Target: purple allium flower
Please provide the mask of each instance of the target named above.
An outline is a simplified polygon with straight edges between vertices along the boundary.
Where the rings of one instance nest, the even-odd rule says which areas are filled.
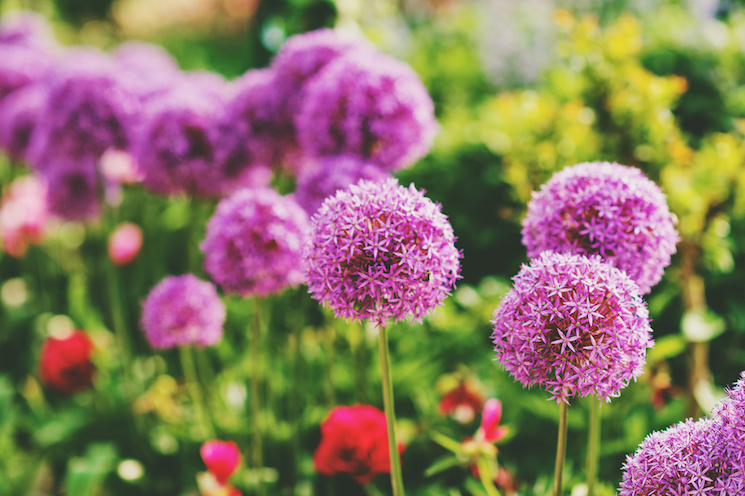
[[[350,154],[374,162],[391,171],[406,167],[427,153],[436,131],[433,102],[419,78],[408,65],[382,54],[360,50],[337,58],[307,84],[303,108],[295,122],[301,148],[307,154],[315,157]]]
[[[380,182],[362,181],[327,198],[313,217],[310,238],[303,251],[304,268],[310,292],[315,299],[332,309],[337,316],[360,321],[368,319],[382,326],[389,320],[400,321],[410,315],[418,321],[443,302],[459,278],[461,253],[454,247],[455,236],[446,216],[441,213],[441,206],[427,198],[411,184],[408,188],[399,185],[396,179],[391,178]]]
[[[647,348],[653,345],[647,309],[636,284],[623,272],[596,256],[589,258],[579,255],[544,252],[523,267],[513,279],[515,285],[503,298],[493,317],[494,331],[492,335],[497,359],[516,380],[529,387],[538,384],[549,392],[556,401],[568,403],[571,397],[592,395],[606,401],[620,394],[620,390],[642,373]]]
[[[0,147],[7,152],[9,156],[17,160],[25,159],[27,150],[33,131],[44,108],[46,94],[45,87],[40,84],[32,84],[13,92],[0,102]]]
[[[182,76],[175,59],[162,47],[154,44],[136,41],[129,41],[119,45],[113,53],[114,60],[120,72],[120,76],[145,103],[163,94],[169,90],[176,79]]]
[[[25,86],[38,82],[48,74],[52,66],[50,55],[40,50],[19,45],[0,45],[0,101],[13,92]]]
[[[56,44],[54,38],[51,28],[45,17],[35,12],[29,11],[17,11],[4,16],[0,23],[0,50],[2,50],[2,45],[7,45],[22,46],[47,50],[54,48]]]
[[[222,112],[225,101],[220,94],[220,90],[204,85],[204,81],[188,80],[183,78],[177,85],[151,105],[134,149],[134,155],[139,166],[145,174],[144,185],[151,190],[164,194],[186,194],[198,196],[218,196],[223,192],[220,171],[216,166],[218,131],[218,120]]]
[[[337,156],[320,159],[317,167],[304,170],[298,177],[296,190],[293,197],[301,207],[303,207],[310,217],[316,212],[326,198],[332,195],[337,191],[357,182],[362,179],[375,181],[384,179],[391,176],[376,164],[364,162],[353,156]]]
[[[40,170],[44,170],[49,162],[62,158],[66,160],[97,160],[109,147],[125,151],[130,147],[135,128],[139,122],[140,106],[138,98],[117,76],[116,67],[110,59],[102,53],[91,49],[79,48],[67,53],[67,58],[49,79],[49,90],[46,107],[37,127],[29,149],[30,160]]]
[[[271,188],[240,189],[219,203],[216,212],[207,225],[206,236],[200,248],[205,254],[205,271],[228,293],[235,293],[242,296],[265,295],[279,292],[290,286],[303,282],[300,257],[302,246],[307,235],[307,214],[290,198],[284,197]]]
[[[730,462],[727,458],[721,434],[721,419],[704,417],[695,422],[690,419],[672,426],[664,431],[652,433],[640,444],[636,452],[627,458],[623,468],[623,478],[618,496],[704,495],[731,496],[743,494],[745,487],[742,474],[733,474]]]
[[[218,296],[215,286],[209,282],[200,280],[190,273],[180,276],[170,276],[165,278],[152,289],[143,304],[141,319],[141,325],[152,348],[161,349],[187,345],[212,346],[219,342],[223,334],[223,325],[226,315],[225,306]]]
[[[68,220],[89,220],[98,216],[99,212],[99,205],[100,191],[98,178],[95,167],[95,162],[91,159],[70,160],[59,159],[47,164],[42,176],[48,183],[47,197],[48,207],[51,213]]]
[[[678,236],[664,196],[657,185],[647,178],[639,169],[606,162],[582,163],[566,168],[554,175],[538,192],[534,192],[523,224],[522,239],[531,258],[546,250],[587,255],[598,254],[628,274],[639,286],[644,295],[661,279],[665,267],[669,265]]]
[[[734,488],[736,483],[739,483],[738,490],[727,494],[740,494],[745,493],[745,372],[742,372],[740,378],[733,388],[727,391],[727,397],[714,408],[713,415],[722,421],[722,434],[721,445],[728,464],[731,468],[728,476],[730,485]]]

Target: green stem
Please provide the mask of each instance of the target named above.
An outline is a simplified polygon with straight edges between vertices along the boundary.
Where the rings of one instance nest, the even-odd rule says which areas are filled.
[[[597,478],[599,455],[600,433],[600,400],[590,396],[589,401],[589,421],[588,438],[587,461],[586,467],[587,477],[587,496],[593,496],[594,488]]]
[[[496,487],[494,483],[494,478],[495,474],[492,474],[487,461],[483,456],[479,456],[477,463],[479,474],[480,479],[485,489],[488,496],[500,496],[500,494]]]
[[[393,496],[404,496],[404,491],[401,467],[396,432],[393,387],[391,373],[391,365],[387,331],[385,325],[379,324],[379,348],[384,406],[387,428],[391,470],[391,480],[393,492]]]
[[[560,402],[559,423],[559,427],[556,459],[554,479],[553,490],[553,496],[560,496],[562,487],[562,475],[565,458],[567,438],[568,422],[568,404],[564,402]]]
[[[184,346],[179,347],[182,369],[191,395],[200,429],[200,437],[205,439],[214,437],[214,430],[208,418],[205,414],[204,401],[198,381],[194,361],[190,347]]]
[[[257,479],[256,494],[263,496],[265,492],[263,482],[263,469],[261,432],[259,420],[260,412],[260,397],[259,390],[261,379],[260,349],[261,331],[261,299],[256,298],[254,302],[254,313],[251,328],[250,363],[251,363],[250,392],[251,427],[253,440],[252,453],[252,459],[253,467],[257,475]]]

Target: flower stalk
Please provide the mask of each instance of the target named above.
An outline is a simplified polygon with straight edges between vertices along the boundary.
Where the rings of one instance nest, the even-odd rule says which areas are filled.
[[[379,334],[379,346],[384,406],[387,428],[391,470],[391,480],[393,492],[393,496],[404,496],[404,491],[401,468],[395,424],[395,418],[394,401],[391,371],[390,352],[389,352],[387,328],[383,324],[378,324]]]
[[[600,433],[600,408],[601,404],[599,400],[593,397],[589,397],[588,442],[586,470],[587,474],[587,496],[593,496],[597,477],[599,457]]]
[[[562,487],[562,476],[566,452],[568,424],[568,404],[562,401],[559,405],[559,423],[557,449],[553,488],[553,496],[560,496]]]

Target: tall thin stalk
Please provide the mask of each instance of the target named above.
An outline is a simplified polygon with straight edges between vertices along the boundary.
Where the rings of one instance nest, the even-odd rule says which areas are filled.
[[[600,409],[601,401],[593,397],[589,397],[588,443],[586,469],[587,475],[587,496],[593,496],[597,477],[599,457],[600,435]]]
[[[553,496],[560,496],[562,488],[562,475],[566,452],[568,424],[568,404],[564,402],[560,402],[558,439],[553,488]]]
[[[379,323],[379,348],[384,406],[387,428],[391,470],[391,480],[393,492],[393,496],[404,496],[404,491],[402,475],[395,424],[395,415],[390,356],[388,341],[387,328],[383,325]]]
[[[480,479],[488,496],[500,496],[500,494],[496,487],[494,483],[493,476],[489,468],[489,464],[486,459],[482,456],[478,457],[477,465]]]
[[[259,421],[260,411],[260,396],[259,391],[261,380],[260,347],[261,335],[261,308],[262,300],[257,297],[254,302],[254,306],[253,321],[251,327],[251,334],[250,357],[251,369],[250,386],[251,418],[250,418],[253,442],[252,451],[252,463],[257,475],[256,488],[256,494],[263,496],[265,492],[263,482],[263,465],[262,448],[261,429]]]
[[[183,371],[196,413],[198,424],[201,430],[201,436],[206,439],[215,436],[214,429],[209,418],[205,412],[205,405],[197,375],[191,347],[186,346],[179,346],[181,363]]]

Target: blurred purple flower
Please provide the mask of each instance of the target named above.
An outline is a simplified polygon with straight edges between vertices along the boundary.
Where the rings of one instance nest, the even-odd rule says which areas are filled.
[[[28,85],[38,82],[48,74],[52,66],[50,54],[41,50],[20,45],[0,45],[0,101],[13,92]]]
[[[15,11],[4,16],[0,22],[0,52],[4,49],[3,45],[7,45],[22,46],[30,48],[37,48],[43,50],[50,50],[56,46],[51,27],[44,16],[35,12],[29,11]]]
[[[291,198],[282,196],[271,188],[240,189],[219,203],[216,212],[207,225],[206,237],[201,246],[205,256],[205,271],[228,293],[235,293],[242,296],[265,295],[279,292],[290,286],[304,282],[300,260],[301,250],[307,234],[307,215]]]
[[[336,316],[360,321],[368,319],[381,326],[389,320],[400,321],[409,316],[418,321],[443,302],[459,278],[461,255],[454,245],[455,235],[439,204],[434,203],[412,185],[408,188],[399,185],[396,179],[391,178],[380,182],[362,181],[326,199],[313,218],[310,239],[303,251],[303,262],[310,292],[315,299],[335,312]]]
[[[119,72],[119,76],[145,103],[167,92],[177,78],[181,77],[181,72],[175,59],[162,47],[154,44],[137,41],[128,41],[119,45],[113,53],[113,58]]]
[[[46,88],[40,84],[33,84],[24,87],[10,94],[0,102],[0,148],[6,151],[9,156],[17,160],[25,160],[32,134],[43,110],[46,100]]]
[[[59,159],[48,163],[42,175],[48,185],[47,196],[48,208],[51,213],[68,220],[89,220],[98,216],[99,212],[100,187],[94,161],[90,159],[71,160]]]
[[[406,64],[385,55],[359,49],[336,59],[307,84],[304,105],[296,120],[298,139],[304,153],[314,157],[337,155],[355,155],[361,159],[373,162],[390,171],[406,167],[426,154],[431,146],[437,128],[432,100],[419,78]]]
[[[647,309],[636,284],[624,273],[598,257],[544,252],[523,267],[513,279],[515,285],[502,300],[493,317],[494,332],[492,336],[498,361],[516,380],[529,387],[537,384],[547,390],[555,401],[569,403],[568,398],[591,395],[606,401],[619,395],[622,388],[642,373],[647,348],[653,345]]]
[[[363,179],[375,181],[391,177],[388,173],[375,164],[364,162],[354,156],[335,156],[320,159],[316,167],[304,170],[298,177],[296,190],[293,197],[301,207],[303,207],[310,217],[316,212],[326,198],[343,189]]]
[[[223,325],[226,315],[225,306],[218,296],[215,286],[209,282],[201,280],[191,274],[179,276],[170,276],[165,278],[152,289],[143,304],[141,324],[148,341],[153,348],[160,349],[189,345],[210,346],[217,344],[223,335]]]
[[[598,254],[629,275],[639,286],[643,294],[647,293],[661,278],[665,267],[669,265],[678,236],[664,196],[657,185],[647,178],[639,169],[606,162],[595,162],[575,165],[564,169],[553,176],[538,192],[534,192],[523,224],[522,239],[531,258],[546,250],[587,255]]]

